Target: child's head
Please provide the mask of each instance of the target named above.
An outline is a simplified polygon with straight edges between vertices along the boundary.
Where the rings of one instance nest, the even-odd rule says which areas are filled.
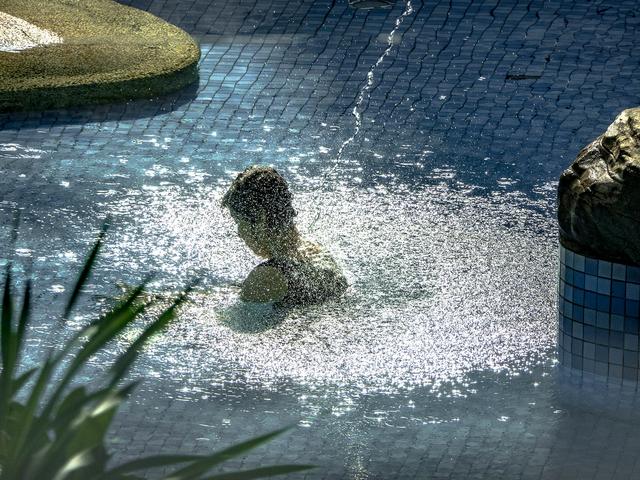
[[[222,206],[227,207],[238,225],[238,234],[256,254],[265,257],[271,256],[276,245],[281,241],[279,237],[289,233],[293,230],[296,212],[292,205],[292,195],[284,178],[274,168],[262,166],[251,166],[238,175],[222,199]]]
[[[296,213],[292,205],[292,195],[285,180],[274,168],[265,166],[250,166],[238,175],[222,199],[222,206],[228,208],[233,215],[251,223],[258,223],[263,217],[268,228],[276,230],[293,225],[293,219]]]

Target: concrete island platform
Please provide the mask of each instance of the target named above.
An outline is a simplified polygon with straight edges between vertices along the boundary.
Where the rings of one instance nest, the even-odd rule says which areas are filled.
[[[2,22],[0,30],[0,111],[35,110],[122,101],[138,98],[150,98],[176,91],[195,81],[198,76],[197,68],[200,52],[197,42],[186,32],[149,13],[108,0],[5,0],[0,3]]]

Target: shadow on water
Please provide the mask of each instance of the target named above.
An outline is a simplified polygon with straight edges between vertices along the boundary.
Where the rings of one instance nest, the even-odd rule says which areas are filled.
[[[89,105],[63,109],[57,109],[42,111],[31,111],[4,113],[0,115],[0,131],[10,129],[58,127],[68,125],[79,125],[90,123],[108,122],[134,120],[142,118],[149,118],[177,110],[188,104],[197,98],[200,89],[199,80],[181,90],[164,96],[148,99],[140,99],[119,103],[109,103],[98,105]]]
[[[290,309],[282,307],[273,307],[269,304],[264,304],[248,303],[239,301],[232,305],[223,309],[220,313],[220,317],[221,323],[237,333],[249,333],[254,334],[261,333],[274,328],[281,324],[286,319]]]

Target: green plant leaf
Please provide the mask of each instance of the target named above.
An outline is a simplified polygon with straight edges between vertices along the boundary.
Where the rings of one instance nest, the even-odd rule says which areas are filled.
[[[117,391],[111,389],[107,391],[104,397],[87,408],[80,409],[77,414],[68,424],[67,428],[63,430],[60,435],[56,434],[50,447],[43,453],[35,456],[35,460],[31,462],[30,469],[31,476],[37,479],[48,476],[53,472],[63,469],[67,459],[74,457],[82,452],[95,449],[103,446],[105,435],[116,411],[121,404],[136,384],[130,384]]]
[[[80,344],[82,339],[86,337],[94,339],[96,335],[111,325],[113,317],[119,315],[123,312],[131,308],[131,306],[142,293],[149,279],[148,277],[144,282],[137,287],[121,302],[114,306],[111,310],[77,332],[67,341],[65,345],[55,358],[56,362],[62,361],[76,346]],[[82,366],[82,361],[77,367]],[[74,375],[68,375],[70,379]],[[57,392],[58,395],[62,392]]]
[[[88,393],[72,391],[61,402],[59,407],[50,422],[50,429],[54,430],[61,437],[64,432],[79,414],[93,408],[101,402],[114,394],[114,388],[109,386],[94,392]],[[138,382],[132,382],[127,387],[123,395],[127,395],[136,386]],[[84,388],[80,386],[77,390]]]
[[[102,445],[106,434],[114,415],[123,399],[121,398],[109,398],[103,402],[108,404],[104,406],[101,404],[96,407],[96,410],[87,415],[79,421],[72,424],[73,434],[65,450],[64,454],[66,458],[81,452],[87,448],[92,449]],[[99,413],[95,413],[99,409]]]
[[[2,446],[1,450],[6,463],[2,463],[3,467],[2,476],[3,479],[24,478],[23,472],[23,468],[27,462],[21,463],[17,458],[22,451],[16,443],[16,439],[25,432],[23,419],[28,416],[27,407],[15,401],[9,405],[7,422],[5,432],[7,436],[8,443]],[[31,451],[35,452],[43,448],[48,444],[50,439],[44,431],[37,435],[30,435],[30,442],[33,447]],[[35,421],[40,420],[36,418]]]
[[[100,323],[97,323],[87,330],[90,334],[90,338],[81,348],[72,361],[48,402],[43,411],[43,415],[48,416],[56,407],[58,401],[62,393],[85,363],[97,352],[113,339],[131,323],[146,309],[147,305],[132,306],[133,302],[140,294],[144,287],[141,285],[126,301],[125,303],[118,306],[103,317]],[[71,340],[77,341],[78,337]]]
[[[78,331],[68,340],[63,348],[58,354],[56,360],[60,361],[79,343],[82,338],[86,337],[93,338],[99,332],[111,324],[111,318],[118,315],[125,310],[130,309],[134,302],[140,297],[151,277],[147,277],[144,281],[129,293],[126,298],[115,306],[108,312]]]
[[[42,370],[40,378],[33,391],[38,393],[38,401],[43,391],[41,383],[48,383],[52,372],[61,362],[65,353],[70,352],[74,345],[78,343],[84,334],[89,336],[89,340],[75,357],[62,380],[58,383],[54,392],[45,404],[41,416],[45,421],[34,426],[33,431],[27,430],[22,434],[26,436],[20,440],[24,443],[24,452],[27,457],[35,454],[30,446],[29,436],[37,437],[52,426],[51,422],[60,423],[49,419],[52,413],[57,407],[58,400],[67,386],[72,380],[77,372],[89,358],[136,317],[144,306],[140,307],[136,310],[131,310],[131,306],[143,291],[145,284],[143,283],[134,290],[124,301],[102,317],[101,321],[95,323],[75,334],[63,348],[61,352],[47,362],[47,368]],[[114,322],[122,327],[111,336],[103,337],[101,342],[97,342],[95,337],[107,330],[112,331]],[[25,457],[21,457],[22,461],[26,461]],[[47,373],[45,377],[41,376]]]
[[[24,385],[28,382],[35,372],[39,370],[39,367],[35,367],[19,375],[14,381],[12,390],[16,393],[20,391]]]
[[[95,479],[103,475],[110,457],[104,445],[99,445],[90,451],[88,455],[91,461],[86,465],[77,469],[65,478],[65,480],[80,480]]]
[[[102,389],[96,392],[88,393],[85,386],[79,386],[68,393],[60,402],[57,408],[53,413],[50,422],[50,428],[55,432],[57,436],[62,436],[65,431],[78,415],[92,407],[94,403],[98,402],[110,394],[112,389]]]
[[[95,457],[93,447],[82,451],[68,458],[68,460],[64,463],[60,469],[55,475],[52,480],[69,480],[77,476],[78,471],[85,471],[82,473],[86,473],[87,467],[95,469],[96,457]]]
[[[65,480],[81,480],[96,479],[104,472],[104,468],[108,460],[108,455],[103,445],[85,449],[73,455],[64,455],[55,449],[59,445],[53,442],[49,442],[45,448],[36,454],[33,462],[28,465],[23,475],[17,478],[27,480],[52,479]],[[56,454],[51,452],[56,450]]]
[[[13,315],[13,301],[11,291],[11,264],[9,263],[6,268],[0,315],[0,358],[2,361],[2,368],[0,371],[0,432],[5,432],[8,420],[8,407],[13,398],[13,393],[12,388],[14,383],[13,374],[15,366],[15,358],[14,347],[16,343],[15,335],[12,329]]]
[[[76,411],[80,408],[83,403],[87,401],[88,396],[86,386],[82,385],[74,389],[67,394],[60,403],[57,409],[54,414],[54,417],[59,417],[64,415],[71,411]]]
[[[230,459],[243,454],[269,441],[275,437],[280,435],[292,427],[287,427],[237,444],[208,456],[189,465],[175,472],[166,479],[169,480],[191,480],[199,478],[209,470],[215,466]]]
[[[20,469],[23,462],[26,462],[37,451],[41,449],[40,440],[46,435],[47,429],[47,421],[36,422],[36,411],[42,397],[49,383],[56,364],[50,353],[47,357],[34,384],[31,389],[26,404],[24,412],[20,420],[20,429],[13,438],[12,447],[13,452],[15,452],[12,456],[15,462],[16,468]]]
[[[157,455],[127,462],[111,470],[106,473],[113,475],[117,475],[140,470],[178,464],[202,459],[205,456],[199,455]],[[104,477],[108,479],[112,477]]]
[[[227,460],[243,454],[283,433],[284,429],[246,441],[210,455],[159,455],[132,461],[107,471],[109,456],[105,446],[105,439],[115,414],[137,383],[131,383],[118,389],[117,384],[125,375],[148,340],[168,325],[177,315],[178,310],[193,287],[186,288],[132,343],[113,363],[106,385],[91,391],[83,384],[69,390],[77,374],[98,351],[102,349],[155,302],[140,302],[148,279],[105,314],[77,332],[57,351],[48,352],[42,365],[15,376],[18,369],[31,314],[32,284],[27,280],[22,297],[22,307],[16,323],[10,264],[6,271],[0,313],[0,435],[0,480],[86,480],[143,480],[132,473],[162,466],[175,465],[180,469],[168,478],[176,480],[201,480],[214,467]],[[108,224],[107,220],[87,258],[64,311],[65,319],[73,309],[97,259]],[[252,479],[303,471],[312,467],[304,465],[280,465],[237,472],[221,473],[211,479]],[[14,398],[19,390],[26,394],[23,404]],[[64,367],[61,378],[54,374]],[[74,355],[67,364],[67,357],[73,350]]]
[[[89,276],[97,258],[110,223],[110,217],[107,217],[101,228],[96,241],[85,261],[83,267],[73,288],[63,314],[63,318],[66,319],[75,305],[84,286]]]
[[[13,366],[13,361],[12,347],[15,342],[14,333],[12,330],[13,314],[13,301],[11,291],[11,264],[8,264],[5,273],[5,281],[3,291],[0,318],[0,357],[2,361],[2,370],[0,373],[0,385],[2,400],[1,406],[6,406],[6,402],[10,397],[10,392],[7,388],[12,380]]]
[[[23,301],[21,312],[18,320],[18,324],[16,333],[15,354],[15,364],[18,365],[20,360],[20,355],[23,348],[25,335],[28,324],[30,320],[31,306],[31,296],[32,286],[31,281],[29,278],[26,283],[22,301]]]
[[[111,368],[112,374],[112,379],[111,384],[113,385],[119,381],[126,373],[136,359],[142,348],[151,337],[165,328],[176,316],[178,308],[182,305],[193,288],[193,285],[186,288],[174,301],[169,308],[165,309],[158,319],[148,326],[118,359]]]

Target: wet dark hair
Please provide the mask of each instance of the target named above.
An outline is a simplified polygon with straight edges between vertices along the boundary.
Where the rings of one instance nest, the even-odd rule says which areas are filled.
[[[222,199],[222,206],[228,209],[251,223],[258,223],[260,211],[264,211],[266,215],[266,223],[268,228],[276,229],[293,225],[293,219],[297,213],[292,206],[292,195],[285,180],[274,168],[265,166],[250,166],[238,175]]]

